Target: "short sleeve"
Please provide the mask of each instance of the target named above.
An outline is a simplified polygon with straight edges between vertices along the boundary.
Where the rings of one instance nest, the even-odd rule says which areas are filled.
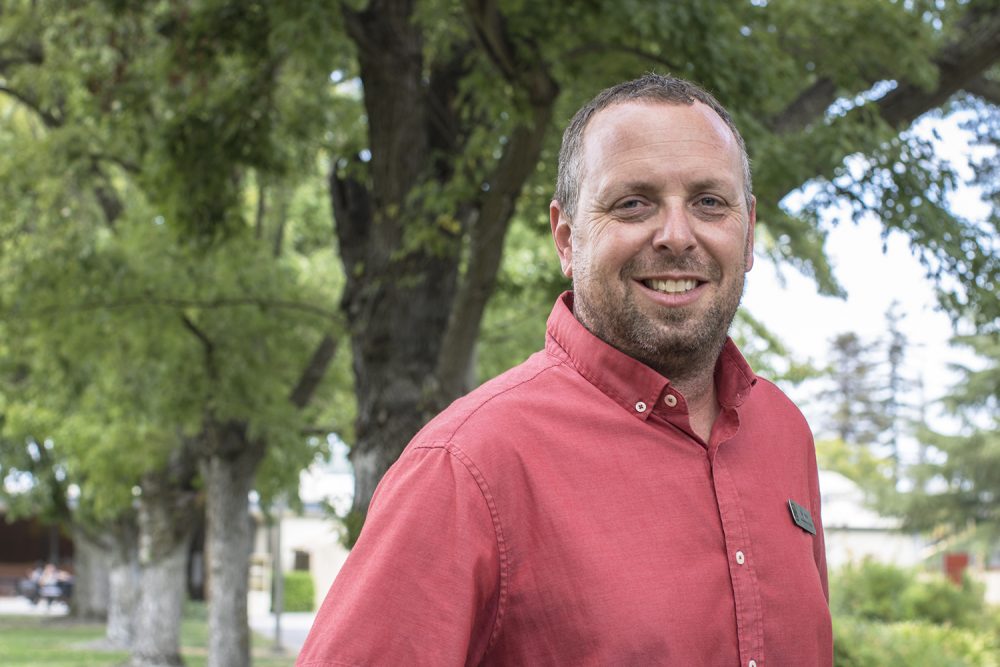
[[[379,484],[360,537],[324,601],[297,662],[298,667],[345,665],[457,665],[478,663],[487,648],[496,626],[501,604],[501,535],[497,516],[484,479],[462,452],[448,445],[408,448]]]

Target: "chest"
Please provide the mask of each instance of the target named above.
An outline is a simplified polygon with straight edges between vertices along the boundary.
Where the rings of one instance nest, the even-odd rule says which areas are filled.
[[[748,655],[763,667],[768,652],[782,658],[769,664],[815,664],[829,621],[814,536],[795,525],[788,507],[789,498],[806,507],[813,501],[807,474],[796,471],[798,467],[777,465],[767,446],[758,447],[758,458],[734,454],[739,441],[727,444],[712,461],[698,444],[664,434],[658,443],[656,437],[626,437],[624,446],[610,441],[599,456],[555,457],[507,486],[520,492],[501,503],[501,519],[509,528],[509,594],[503,631],[492,654],[506,663],[555,664],[746,664]],[[807,637],[806,647],[788,637]]]

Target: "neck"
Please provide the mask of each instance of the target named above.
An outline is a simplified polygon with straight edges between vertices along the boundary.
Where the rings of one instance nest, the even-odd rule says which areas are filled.
[[[681,377],[676,379],[671,378],[671,384],[683,394],[687,403],[690,424],[695,433],[706,443],[708,443],[713,425],[720,411],[717,396],[714,378],[714,365],[694,375]]]

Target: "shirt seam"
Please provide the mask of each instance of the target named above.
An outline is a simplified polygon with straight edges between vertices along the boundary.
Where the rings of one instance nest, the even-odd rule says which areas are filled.
[[[487,397],[480,401],[451,431],[447,438],[441,442],[451,443],[458,433],[466,423],[489,403],[498,398],[536,379],[544,373],[556,367],[564,364],[566,362],[558,361],[540,369],[533,375]]]
[[[491,649],[496,642],[500,632],[505,615],[509,591],[510,570],[508,547],[503,533],[502,524],[496,503],[487,481],[473,460],[456,444],[450,441],[419,444],[414,449],[442,449],[463,465],[477,484],[489,510],[496,540],[500,567],[498,604],[491,634],[484,650],[484,655]]]

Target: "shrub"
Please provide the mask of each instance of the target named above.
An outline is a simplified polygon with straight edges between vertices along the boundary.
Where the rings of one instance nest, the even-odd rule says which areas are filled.
[[[305,571],[292,571],[284,573],[283,583],[284,589],[284,612],[308,612],[314,610],[315,587],[311,574]]]
[[[939,574],[919,576],[916,571],[868,560],[842,567],[831,578],[831,605],[835,614],[882,622],[921,621],[967,628],[984,628],[985,603],[983,587],[966,577],[959,588]]]
[[[868,620],[885,621],[903,620],[904,614],[902,599],[903,594],[913,580],[913,574],[894,566],[866,559],[860,563],[852,563],[843,567],[831,577],[831,605],[835,613],[853,616]]]
[[[909,667],[1000,667],[1000,646],[994,634],[920,622],[882,623],[865,621],[861,619],[838,616],[834,618],[834,667],[880,667],[902,665]]]
[[[867,560],[841,569],[831,575],[831,606],[834,613],[834,667],[877,667],[903,665],[910,667],[1000,667],[1000,637],[997,632],[1000,621],[996,612],[985,605],[982,587],[967,577],[959,588],[939,574],[927,575],[894,566]]]
[[[905,618],[923,619],[935,624],[949,624],[957,627],[972,628],[983,626],[985,608],[983,587],[965,576],[960,588],[941,575],[913,582],[904,593],[902,602]]]

